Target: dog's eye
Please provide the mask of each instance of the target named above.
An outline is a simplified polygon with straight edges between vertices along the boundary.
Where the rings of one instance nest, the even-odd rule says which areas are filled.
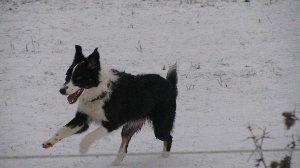
[[[90,82],[94,80],[91,78],[89,78],[88,81],[90,81]]]

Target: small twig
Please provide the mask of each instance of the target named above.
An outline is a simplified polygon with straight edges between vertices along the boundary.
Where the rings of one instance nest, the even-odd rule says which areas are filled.
[[[10,41],[11,52],[13,52],[14,49],[15,51],[14,45],[12,41]]]
[[[201,69],[200,63],[195,63],[194,65],[191,61],[190,63],[192,68],[195,69]]]
[[[221,87],[223,86],[222,83],[222,79],[220,75],[218,80],[217,78],[217,80],[218,82]]]
[[[268,133],[266,128],[264,128],[261,136],[256,136],[254,135],[252,127],[250,125],[247,127],[250,132],[251,136],[246,139],[252,139],[254,144],[255,148],[254,152],[249,156],[251,156],[248,160],[253,156],[253,154],[257,153],[259,156],[258,160],[257,158],[256,160],[257,164],[256,162],[255,167],[259,167],[261,163],[263,164],[264,168],[267,168],[267,164],[266,164],[263,152],[263,148],[262,148],[264,141],[264,139],[269,138],[270,138],[269,133]]]
[[[289,155],[291,159],[293,154],[295,147],[296,149],[296,142],[294,136],[295,135],[290,136],[292,137],[292,141],[286,146],[286,149],[291,149],[289,150],[289,154],[288,157]]]
[[[187,84],[186,87],[187,90],[193,90],[195,87],[195,85],[193,84]]]
[[[270,23],[272,24],[272,22],[269,17],[269,16],[266,15],[267,18]]]
[[[34,41],[32,36],[30,36],[31,38],[31,42],[33,47],[34,53],[36,51],[35,48]]]
[[[140,40],[138,40],[138,47],[136,47],[137,51],[141,52],[142,54],[143,50]]]

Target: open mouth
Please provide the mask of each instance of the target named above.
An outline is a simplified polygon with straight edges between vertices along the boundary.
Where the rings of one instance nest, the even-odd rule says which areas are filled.
[[[70,105],[71,104],[72,104],[76,102],[78,98],[82,93],[84,89],[80,89],[78,90],[74,93],[68,96],[67,99]]]

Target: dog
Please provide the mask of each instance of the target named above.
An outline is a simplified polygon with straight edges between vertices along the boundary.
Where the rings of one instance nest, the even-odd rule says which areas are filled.
[[[123,126],[121,134],[122,140],[117,156],[112,165],[119,165],[125,157],[130,140],[135,133],[141,129],[146,120],[152,122],[155,137],[164,142],[162,156],[167,157],[171,149],[172,143],[172,131],[176,113],[177,83],[178,79],[177,74],[177,64],[173,65],[168,71],[166,79],[156,74],[146,74],[134,75],[113,69],[108,69],[100,63],[100,56],[97,47],[87,58],[83,55],[81,46],[75,44],[75,54],[73,62],[66,72],[65,82],[63,86],[59,91],[62,95],[67,95],[67,99],[70,104],[75,103],[78,99],[78,106],[76,115],[72,120],[60,129],[48,140],[43,143],[43,148],[49,148],[59,141],[74,134],[82,133],[88,129],[91,122],[95,122],[99,125],[96,129],[86,135],[82,140],[80,144],[80,153],[86,153],[94,142],[111,132]]]

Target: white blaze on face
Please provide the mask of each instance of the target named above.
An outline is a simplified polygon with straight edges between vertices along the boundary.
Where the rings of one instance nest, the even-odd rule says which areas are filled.
[[[66,84],[64,85],[66,88],[66,94],[69,95],[74,93],[80,89],[79,87],[74,85],[72,81],[73,75],[73,74],[75,70],[78,65],[79,64],[83,62],[83,61],[79,63],[73,68],[73,69],[70,81]]]
[[[74,93],[80,89],[79,87],[74,85],[72,81],[72,79],[65,85],[66,87],[66,94],[69,95]]]

